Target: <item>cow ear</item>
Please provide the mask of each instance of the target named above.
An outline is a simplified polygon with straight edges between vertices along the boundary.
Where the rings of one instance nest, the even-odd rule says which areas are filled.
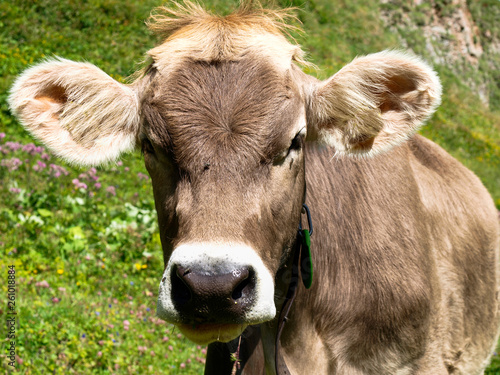
[[[45,61],[26,70],[15,82],[11,90],[9,102],[12,111],[29,132],[45,144],[57,155],[71,163],[89,166],[97,165],[117,159],[121,153],[131,150],[135,147],[140,122],[139,118],[139,100],[132,87],[119,83],[92,64],[75,62],[58,58]]]
[[[327,80],[316,84],[311,92],[308,110],[308,140],[316,140],[334,146],[339,153],[372,155],[385,150],[401,142],[417,131],[426,119],[433,113],[440,102],[441,86],[436,73],[425,63],[418,58],[400,52],[386,51],[356,59]]]

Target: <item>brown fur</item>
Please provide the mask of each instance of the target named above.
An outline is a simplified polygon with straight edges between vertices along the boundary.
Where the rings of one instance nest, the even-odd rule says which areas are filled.
[[[172,199],[171,204],[178,204],[178,208],[165,209],[164,202],[159,210],[159,222],[172,220],[169,213],[176,211],[183,235],[169,234],[185,242],[191,240],[211,240],[223,234],[225,240],[243,241],[265,251],[273,241],[280,245],[288,240],[287,248],[292,246],[294,227],[283,233],[281,228],[290,219],[285,213],[290,212],[290,205],[294,205],[293,212],[300,210],[300,194],[303,189],[303,183],[297,182],[297,199],[283,203],[274,194],[270,211],[262,211],[260,200],[272,186],[262,185],[273,172],[273,164],[279,163],[277,156],[288,149],[292,136],[290,127],[296,120],[300,111],[300,93],[289,75],[283,77],[272,67],[249,58],[236,63],[230,62],[221,63],[190,62],[185,69],[172,72],[165,84],[160,87],[153,83],[149,92],[143,99],[143,113],[148,122],[143,131],[157,150],[155,156],[145,153],[146,165],[153,179],[164,181],[154,185],[157,203],[161,202],[166,181],[177,177],[181,181],[176,193],[184,196]],[[162,155],[176,167],[168,176],[156,167]],[[291,170],[288,163],[282,167],[286,175],[296,175],[299,171]],[[188,188],[195,186],[194,195],[182,192],[181,186]],[[266,234],[258,229],[265,224],[273,230]],[[264,256],[268,262],[280,262],[270,254]],[[179,207],[180,199],[186,199],[186,204]],[[283,224],[277,225],[276,220],[279,215]],[[272,250],[273,254],[282,250],[278,248]],[[300,168],[300,161],[292,162]],[[156,194],[157,187],[161,187],[162,191]],[[213,224],[207,228],[207,221]],[[281,188],[277,184],[276,193]]]
[[[315,329],[319,332],[334,367],[329,373],[396,373],[407,366],[409,373],[446,373],[447,368],[461,374],[479,373],[497,337],[497,272],[498,226],[493,205],[484,188],[476,177],[437,146],[421,137],[415,137],[406,144],[388,153],[369,160],[339,159],[331,162],[328,152],[310,149],[306,157],[309,206],[314,214],[316,236],[312,242],[317,279],[311,291],[300,290],[293,312],[298,323],[313,317]],[[293,333],[299,327],[290,327],[283,339],[292,348],[296,346]]]

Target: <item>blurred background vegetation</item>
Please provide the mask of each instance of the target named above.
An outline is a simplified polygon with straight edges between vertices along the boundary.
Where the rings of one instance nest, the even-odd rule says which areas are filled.
[[[6,102],[9,88],[17,74],[32,64],[55,55],[78,61],[90,61],[121,82],[133,73],[155,41],[144,25],[151,9],[165,2],[157,0],[15,0],[0,3],[0,136],[0,189],[2,196],[0,203],[0,275],[7,275],[7,265],[15,263],[19,285],[17,305],[19,316],[16,366],[21,373],[30,374],[111,374],[202,373],[205,349],[190,344],[170,326],[154,318],[158,278],[163,265],[150,184],[139,153],[126,155],[119,164],[103,168],[83,170],[65,164],[37,146],[10,113]],[[406,49],[422,56],[435,66],[443,82],[443,104],[420,133],[435,141],[477,174],[493,195],[496,205],[500,208],[500,25],[500,2],[496,0],[309,0],[276,1],[278,6],[295,6],[301,9],[296,13],[305,32],[293,35],[319,69],[308,68],[307,72],[321,79],[327,78],[355,57],[385,49]],[[236,1],[211,0],[204,2],[208,8],[219,13],[227,13],[236,7]],[[7,369],[5,327],[0,325],[2,367]],[[487,374],[500,374],[500,362],[495,355]],[[7,313],[2,304],[0,314]]]

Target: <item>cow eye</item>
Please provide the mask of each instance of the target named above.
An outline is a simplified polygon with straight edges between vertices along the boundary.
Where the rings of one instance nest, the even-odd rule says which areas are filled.
[[[293,139],[289,148],[289,151],[294,150],[299,150],[302,148],[304,140],[305,130],[306,129],[302,129],[299,133],[297,133],[295,137]]]
[[[292,152],[290,151],[299,150],[303,147],[303,146],[306,130],[305,128],[302,128],[295,136],[292,141],[286,155],[287,156]]]
[[[141,137],[142,151],[143,154],[155,154],[155,152],[154,148],[152,144],[147,137]]]
[[[289,148],[285,150],[279,154],[274,158],[273,163],[274,165],[278,165],[284,162],[292,153],[292,151],[298,151],[302,149],[306,132],[304,128],[295,135],[295,136],[292,140],[290,145]]]

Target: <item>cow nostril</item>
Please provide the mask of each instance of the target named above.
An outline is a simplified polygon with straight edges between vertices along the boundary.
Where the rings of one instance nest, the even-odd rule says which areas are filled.
[[[211,314],[218,314],[222,320],[224,315],[229,319],[239,319],[253,302],[256,283],[256,272],[249,267],[234,267],[230,272],[213,272],[190,266],[177,265],[173,265],[170,276],[171,284],[171,300],[177,310],[192,318],[201,317],[205,319]],[[189,310],[194,310],[194,313]]]
[[[243,280],[240,282],[238,284],[234,289],[231,295],[231,298],[235,301],[236,301],[244,296],[247,296],[254,289],[255,283],[255,276],[253,270],[247,270],[249,271],[245,271],[246,275],[243,275]]]
[[[182,304],[188,302],[192,299],[192,295],[190,287],[185,283],[184,278],[190,271],[183,268],[177,265],[172,271],[171,278],[172,294],[172,298],[176,301]]]

